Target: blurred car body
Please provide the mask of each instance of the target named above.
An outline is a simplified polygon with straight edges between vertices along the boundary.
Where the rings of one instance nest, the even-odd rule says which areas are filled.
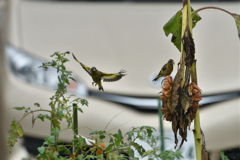
[[[66,65],[74,74],[77,80],[76,87],[69,91],[78,97],[85,98],[89,101],[89,107],[83,107],[84,114],[79,115],[80,133],[87,137],[89,132],[86,127],[96,130],[102,130],[112,118],[116,116],[106,130],[121,128],[124,133],[134,127],[145,125],[149,125],[159,129],[159,119],[157,111],[158,100],[161,84],[160,80],[155,83],[151,81],[157,74],[163,65],[171,58],[178,62],[180,57],[179,52],[170,41],[170,37],[166,37],[162,29],[164,25],[182,6],[181,2],[170,3],[164,2],[153,3],[121,2],[52,1],[22,0],[9,0],[8,5],[8,14],[5,32],[5,53],[1,62],[2,68],[1,79],[3,102],[9,116],[7,126],[12,118],[20,119],[23,115],[11,108],[17,106],[31,107],[35,102],[39,102],[43,109],[48,108],[49,99],[54,93],[54,88],[57,82],[56,75],[53,70],[46,73],[36,68],[42,63],[50,60],[50,55],[56,51],[69,51],[74,53],[81,62],[90,67],[94,66],[103,72],[113,73],[125,69],[128,75],[119,81],[111,83],[103,83],[105,92],[98,91],[97,87],[92,86],[92,79],[70,55],[70,62]],[[228,15],[219,11],[207,10],[199,13],[202,19],[193,30],[193,36],[195,41],[198,78],[199,87],[203,90],[204,99],[200,103],[204,104],[200,112],[202,128],[205,134],[208,149],[212,153],[234,148],[240,145],[240,102],[238,97],[240,88],[239,79],[240,74],[239,57],[239,40],[234,20]],[[32,129],[31,116],[22,122],[25,136],[42,139],[49,134],[49,127],[38,120]],[[197,3],[190,3],[194,9],[206,6],[218,6],[235,13],[239,13],[240,2],[216,3]],[[72,137],[72,132],[64,131],[60,137],[68,142]],[[171,129],[170,123],[164,121],[164,126],[167,131]],[[177,65],[174,65],[174,72],[177,72]],[[221,101],[225,102],[213,104]]]

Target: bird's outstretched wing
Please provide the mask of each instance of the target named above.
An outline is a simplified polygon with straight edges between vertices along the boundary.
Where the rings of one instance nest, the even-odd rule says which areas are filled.
[[[124,70],[119,71],[121,72],[110,74],[106,73],[102,73],[102,78],[104,82],[111,82],[120,80],[122,77],[126,75],[127,74],[123,74],[127,71]]]
[[[79,63],[80,63],[80,64],[86,72],[90,75],[91,75],[91,68],[86,66],[82,63],[75,57],[73,53],[72,54],[74,59]]]

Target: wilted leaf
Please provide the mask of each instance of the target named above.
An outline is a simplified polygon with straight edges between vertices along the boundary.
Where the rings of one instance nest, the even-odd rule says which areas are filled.
[[[192,105],[191,101],[192,101],[189,95],[183,94],[181,97],[181,103],[183,110],[184,108],[184,111],[185,115],[188,111],[189,107],[193,106]]]
[[[203,132],[201,129],[201,133],[202,145],[202,160],[210,160],[210,156],[206,148],[206,146],[205,137]]]
[[[20,138],[23,137],[23,131],[21,125],[19,124],[17,128],[17,131],[18,135]]]
[[[192,66],[192,64],[195,59],[195,45],[193,40],[192,35],[189,29],[189,26],[187,26],[185,30],[184,34],[182,38],[183,45],[185,53],[185,65],[188,67]]]
[[[172,106],[170,107],[169,105],[169,109],[175,111],[177,105],[178,105],[179,98],[179,94],[178,90],[179,91],[182,78],[181,71],[182,73],[182,68],[181,66],[177,73],[174,79],[173,84],[172,90],[171,94],[172,94],[171,98],[171,102]]]
[[[235,20],[238,32],[238,36],[240,39],[240,15],[232,13],[233,16]]]

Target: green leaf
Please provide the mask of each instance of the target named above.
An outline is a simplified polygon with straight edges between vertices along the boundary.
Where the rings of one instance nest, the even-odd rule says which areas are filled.
[[[66,69],[64,65],[60,65],[63,70],[65,70]]]
[[[172,36],[171,42],[177,47],[177,48],[181,53],[181,40],[182,24],[182,11],[180,10],[165,24],[163,28],[166,36],[168,36],[171,32]],[[201,17],[197,14],[196,13],[193,17],[192,21],[192,25],[193,29],[195,27],[197,22],[201,20]],[[191,7],[192,12],[194,11]]]
[[[48,136],[47,139],[49,142],[54,143],[55,143],[55,136],[51,135],[53,136]]]
[[[64,63],[70,60],[66,59],[68,58],[63,58],[62,61],[62,63]]]
[[[89,135],[98,134],[98,131],[94,131],[89,134]]]
[[[107,152],[111,150],[114,145],[115,144],[112,144],[108,145],[108,147],[104,150]]]
[[[112,135],[117,139],[120,139],[120,136],[117,134]]]
[[[52,135],[57,135],[55,136],[59,137],[59,130],[60,132],[59,128],[53,128],[52,131]],[[54,141],[55,143],[55,138]]]
[[[63,110],[61,109],[59,109],[57,110],[59,119],[63,119]]]
[[[15,107],[12,109],[21,110],[25,109],[25,107]]]
[[[232,13],[233,16],[235,20],[238,32],[238,36],[240,39],[240,15]]]
[[[81,112],[82,114],[83,112],[81,108],[77,108],[77,110]]]
[[[163,28],[166,36],[168,36],[171,32],[172,36],[171,42],[177,47],[180,52],[181,50],[181,36],[182,20],[182,14],[181,10],[179,11],[165,24]]]
[[[51,64],[52,67],[53,65],[53,67],[57,65],[56,61],[53,60]]]
[[[221,159],[224,160],[229,160],[227,156],[225,156],[223,151],[221,149],[220,153]]]
[[[104,135],[102,135],[98,138],[103,139],[105,139],[106,136]]]
[[[126,133],[125,136],[128,135],[127,141],[128,140],[132,140],[132,138],[134,134],[134,132],[132,131],[130,131]]]
[[[197,23],[197,22],[201,20],[202,18],[197,14],[196,13],[193,17],[192,24],[193,29],[196,25]],[[191,7],[192,12],[194,12],[194,11]]]
[[[84,99],[81,99],[81,104],[84,105],[88,106],[88,101]]]
[[[44,146],[39,147],[37,148],[40,154],[44,154],[46,149]]]
[[[34,106],[39,107],[40,107],[40,104],[38,103],[34,103]]]
[[[115,145],[118,146],[120,145],[121,141],[119,139],[115,141]]]
[[[123,139],[122,133],[120,129],[118,129],[118,134],[120,139]]]

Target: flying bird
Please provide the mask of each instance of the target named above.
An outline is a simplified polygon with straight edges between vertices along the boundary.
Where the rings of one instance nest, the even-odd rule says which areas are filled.
[[[104,91],[101,81],[102,79],[105,82],[111,82],[120,80],[122,77],[126,75],[127,74],[123,74],[127,71],[123,70],[122,70],[117,73],[105,73],[98,70],[97,69],[96,67],[92,67],[92,68],[86,66],[82,63],[75,57],[73,53],[72,52],[73,57],[83,68],[92,78],[93,80],[92,85],[96,84],[95,85],[95,86],[98,85],[99,89],[100,90]]]
[[[164,65],[155,79],[152,80],[155,81],[159,78],[161,77],[165,77],[171,74],[173,70],[174,61],[172,59],[168,59],[170,60]]]

